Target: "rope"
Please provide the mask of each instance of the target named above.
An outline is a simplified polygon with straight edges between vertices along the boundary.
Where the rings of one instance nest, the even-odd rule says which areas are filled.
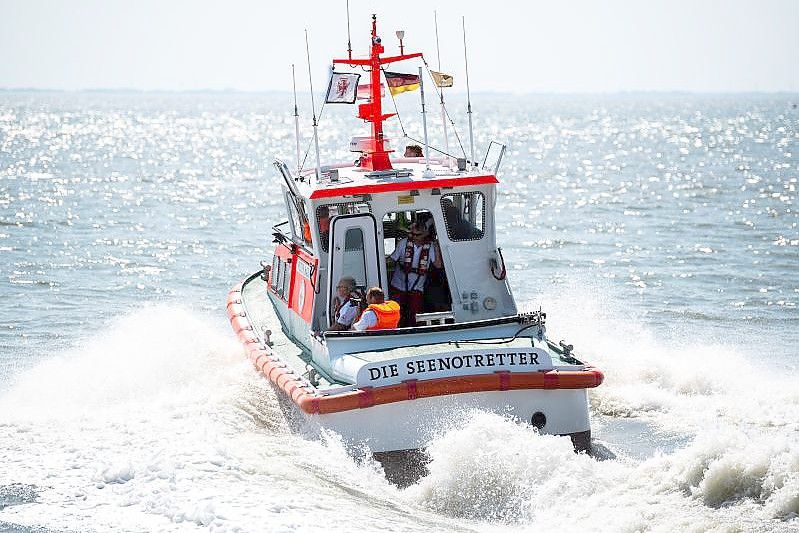
[[[404,127],[394,94],[392,94],[386,80],[386,87],[391,97],[401,131],[404,137],[421,145],[425,143],[408,135]],[[466,158],[466,152],[454,121],[448,111],[446,105],[442,106],[446,117],[449,121],[453,132],[464,157]],[[435,89],[440,102],[443,98],[442,90],[437,85],[426,60],[422,57],[422,61]],[[313,139],[311,139],[305,152],[300,169],[300,173],[304,170],[308,155],[309,155]],[[317,121],[318,125],[321,121],[327,101],[323,101]],[[452,155],[430,145],[430,149],[442,155],[452,157]],[[385,68],[381,66],[381,71],[385,80]],[[362,70],[366,71],[365,67],[361,66]]]
[[[394,95],[389,90],[401,130],[404,137],[420,145],[424,145],[423,141],[414,138],[408,135],[404,128]],[[455,124],[448,112],[446,106],[443,106],[446,117],[448,118],[465,159],[466,154]],[[440,101],[442,97],[440,89],[436,84],[435,81],[425,60],[422,58],[423,63],[437,93]],[[451,156],[453,155],[429,145],[430,149],[445,156]],[[381,66],[381,70],[385,77],[385,69]]]
[[[446,105],[443,106],[445,114],[451,125],[459,145],[465,158],[466,158],[466,154],[465,149],[457,132],[457,128],[447,109]],[[432,74],[428,64],[422,56],[422,61],[432,81],[437,94],[439,97],[439,101],[443,100],[443,95],[440,87],[438,87]]]
[[[389,88],[389,93],[391,97],[396,113],[397,118],[402,132],[403,136],[407,138],[411,138],[407,134],[404,128],[394,95]],[[381,69],[385,79],[385,70],[382,66]],[[388,83],[386,79],[386,85],[388,89]]]

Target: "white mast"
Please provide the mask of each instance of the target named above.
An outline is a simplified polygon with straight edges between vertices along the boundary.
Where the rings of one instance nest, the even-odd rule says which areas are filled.
[[[312,80],[310,56],[309,52],[308,35],[307,28],[305,31],[306,49],[306,53],[308,65],[309,79],[312,103],[313,121],[314,138],[316,157],[316,170],[315,174],[318,181],[321,177],[321,168],[318,135],[318,127],[317,118],[315,112],[315,104]]]
[[[292,63],[292,78],[293,84],[294,106],[295,130],[296,147],[297,161],[297,167],[298,177],[301,170],[301,166],[302,162],[300,158],[300,143],[299,120],[297,100],[296,89],[295,69],[295,65]]]
[[[464,50],[465,68],[467,91],[467,110],[469,129],[470,146],[471,156],[471,165],[472,167],[476,166],[475,157],[472,118],[472,112],[470,98],[469,76],[468,71],[468,62],[466,42],[465,17],[462,17]]]

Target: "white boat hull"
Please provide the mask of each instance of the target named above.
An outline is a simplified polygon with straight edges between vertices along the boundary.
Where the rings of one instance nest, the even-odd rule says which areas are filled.
[[[540,431],[545,434],[572,435],[590,431],[586,390],[543,390],[487,391],[433,397],[373,406],[368,408],[335,413],[310,415],[292,408],[295,427],[303,435],[313,438],[319,437],[324,431],[332,431],[339,435],[348,446],[366,445],[372,452],[423,449],[434,437],[460,424],[471,410],[478,410],[507,416],[529,424],[534,413],[541,412],[546,416],[547,423]]]

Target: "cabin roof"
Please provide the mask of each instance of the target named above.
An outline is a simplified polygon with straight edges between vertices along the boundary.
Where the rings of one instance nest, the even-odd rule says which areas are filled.
[[[499,183],[494,174],[483,170],[459,171],[444,165],[442,160],[432,160],[428,172],[423,158],[392,159],[393,171],[370,171],[349,163],[322,167],[322,178],[311,182],[303,180],[298,187],[301,193],[312,200],[350,195],[357,195],[407,191],[423,189],[446,188],[491,184]],[[316,170],[311,169],[302,173],[303,178],[312,178]],[[337,179],[331,179],[337,174]]]

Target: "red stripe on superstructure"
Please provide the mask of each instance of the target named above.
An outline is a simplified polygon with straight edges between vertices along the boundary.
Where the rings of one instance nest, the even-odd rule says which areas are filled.
[[[310,198],[315,199],[343,196],[406,191],[415,190],[493,184],[498,183],[497,177],[491,175],[457,178],[433,179],[422,181],[408,181],[384,183],[316,190],[311,193]]]

